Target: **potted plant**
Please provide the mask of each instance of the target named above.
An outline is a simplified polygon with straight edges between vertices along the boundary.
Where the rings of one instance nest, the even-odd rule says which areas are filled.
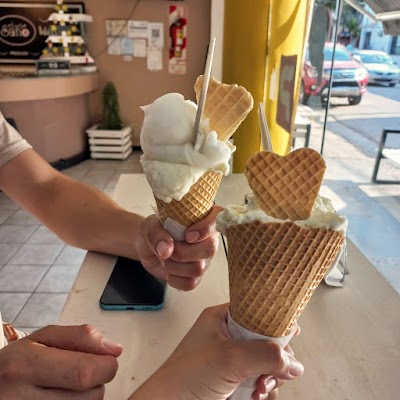
[[[128,157],[132,150],[131,127],[123,125],[120,115],[118,94],[114,84],[110,81],[105,84],[102,94],[103,113],[101,122],[93,126],[86,131],[89,137],[89,141],[91,154],[91,158],[101,158],[124,159]]]

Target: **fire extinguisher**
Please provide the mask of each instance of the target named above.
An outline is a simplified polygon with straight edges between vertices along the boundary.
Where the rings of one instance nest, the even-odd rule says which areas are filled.
[[[183,35],[184,20],[180,17],[170,26],[171,47],[170,50],[170,56],[173,57],[182,57]]]

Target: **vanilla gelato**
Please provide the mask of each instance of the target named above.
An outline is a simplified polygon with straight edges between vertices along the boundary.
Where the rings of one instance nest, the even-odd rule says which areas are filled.
[[[254,221],[259,221],[265,223],[279,223],[290,222],[290,220],[283,220],[274,218],[266,214],[257,204],[253,195],[246,196],[247,205],[231,205],[226,207],[224,211],[218,214],[217,219],[217,230],[224,234],[229,227],[233,225],[250,223]],[[340,232],[345,237],[348,222],[346,217],[336,213],[329,199],[319,195],[316,200],[310,217],[304,220],[292,221],[298,226],[306,228],[319,228],[328,229]]]
[[[193,102],[185,99],[180,93],[169,93],[155,100],[152,104],[142,107],[145,116],[140,136],[141,147],[144,153],[141,158],[141,164],[151,187],[156,197],[167,203],[173,200],[180,201],[194,183],[208,170],[218,172],[224,175],[228,174],[230,169],[229,162],[232,154],[236,148],[228,142],[225,143],[219,140],[216,132],[211,130],[207,120],[202,120],[200,127],[200,150],[194,147],[195,141],[194,126],[197,109],[197,105]]]

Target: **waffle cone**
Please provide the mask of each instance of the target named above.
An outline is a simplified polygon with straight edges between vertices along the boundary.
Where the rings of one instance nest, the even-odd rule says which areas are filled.
[[[163,223],[169,217],[183,226],[190,226],[207,215],[213,205],[216,194],[222,179],[222,173],[212,171],[208,171],[202,175],[198,181],[193,184],[189,190],[180,201],[173,200],[169,203],[166,203],[154,196],[156,201],[160,219]]]
[[[234,321],[248,330],[270,337],[280,337],[288,335],[300,316],[315,290],[339,253],[345,239],[341,232],[319,228],[303,228],[291,222],[279,223],[264,223],[256,221],[249,223],[230,226],[227,230],[230,301],[230,311]]]
[[[204,110],[204,117],[209,119],[209,125],[212,130],[216,131],[220,141],[225,142],[230,138],[237,129],[241,123],[246,117],[253,107],[253,99],[250,93],[243,87],[235,84],[231,85],[221,83],[211,76],[210,78]],[[199,75],[194,87],[196,94],[197,102],[199,101],[203,80],[203,75]]]
[[[257,202],[266,214],[278,219],[289,219],[293,221],[307,219],[310,215],[321,186],[326,167],[323,159],[320,154],[314,150],[307,148],[302,148],[294,151],[285,156],[281,156],[271,152],[257,152],[246,163],[245,175],[256,198]]]

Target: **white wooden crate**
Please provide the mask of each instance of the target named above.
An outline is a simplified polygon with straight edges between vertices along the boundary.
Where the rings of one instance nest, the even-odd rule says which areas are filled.
[[[132,152],[132,147],[129,147],[127,151],[123,153],[119,153],[95,152],[91,152],[91,158],[94,159],[119,159],[123,160],[127,158]]]
[[[126,159],[132,151],[132,142],[131,127],[124,127],[121,131],[104,130],[98,129],[98,124],[86,130],[89,140],[91,154],[91,158],[102,159]]]

